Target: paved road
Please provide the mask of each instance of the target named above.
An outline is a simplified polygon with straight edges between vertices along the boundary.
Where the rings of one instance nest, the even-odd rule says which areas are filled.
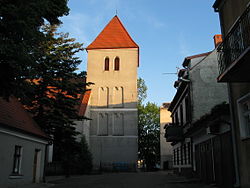
[[[51,182],[49,187],[56,188],[211,188],[208,186],[196,183],[186,182],[186,179],[167,174],[166,172],[146,172],[144,173],[112,173],[108,174],[94,175],[76,176],[61,180]]]

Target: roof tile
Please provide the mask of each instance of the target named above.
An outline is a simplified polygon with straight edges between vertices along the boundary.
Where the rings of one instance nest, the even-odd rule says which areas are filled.
[[[81,103],[80,104],[78,113],[80,116],[84,116],[86,111],[87,107],[91,92],[91,90],[87,90],[84,94],[85,95],[81,96],[81,101],[80,101]]]
[[[17,129],[40,137],[48,138],[47,136],[40,128],[26,111],[23,107],[21,103],[15,98],[14,97],[10,97],[9,101],[7,101],[2,98],[0,98],[0,124],[2,124],[11,128]]]
[[[87,48],[87,50],[96,49],[104,49],[123,48],[139,48],[139,47],[133,40],[117,16],[114,16],[113,18],[106,26],[102,31],[96,38]]]

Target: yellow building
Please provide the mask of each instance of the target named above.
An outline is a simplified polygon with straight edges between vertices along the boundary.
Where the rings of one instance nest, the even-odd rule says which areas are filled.
[[[108,23],[101,33],[97,37],[87,48],[88,55],[87,72],[87,82],[92,82],[95,84],[90,86],[91,92],[89,104],[89,117],[91,118],[89,130],[89,143],[91,151],[93,155],[93,163],[95,169],[118,170],[135,170],[137,161],[137,120],[137,70],[139,63],[139,47],[132,39],[117,16],[114,16],[112,20]]]
[[[161,169],[168,169],[172,168],[172,148],[171,143],[166,141],[165,134],[165,125],[172,122],[171,116],[171,112],[167,110],[170,104],[171,103],[163,103],[163,104],[160,108],[160,155],[161,165]]]

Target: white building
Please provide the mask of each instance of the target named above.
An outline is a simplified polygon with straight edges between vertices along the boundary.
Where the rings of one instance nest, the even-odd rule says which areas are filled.
[[[29,115],[23,108],[16,98],[11,97],[9,101],[0,98],[0,166],[0,187],[2,188],[22,185],[29,184],[33,182],[40,182],[43,180],[44,172],[44,166],[46,145],[48,144],[48,138],[42,130],[38,126]]]

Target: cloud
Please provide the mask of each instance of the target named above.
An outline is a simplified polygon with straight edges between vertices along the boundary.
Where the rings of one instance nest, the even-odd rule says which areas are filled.
[[[157,28],[161,28],[166,26],[165,23],[164,23],[152,16],[148,16],[147,18],[147,22],[153,26],[153,27]]]
[[[89,3],[93,5],[102,6],[106,12],[107,10],[111,11],[114,11],[114,14],[116,10],[119,9],[119,8],[121,4],[121,0],[89,0]]]
[[[166,23],[161,21],[161,20],[156,17],[153,12],[147,11],[147,12],[139,10],[140,11],[133,10],[131,11],[129,11],[133,14],[134,18],[138,18],[139,17],[144,23],[148,24],[153,27],[157,29],[159,29],[165,27],[166,27]]]
[[[89,22],[90,18],[86,15],[81,13],[72,13],[66,17],[65,17],[61,20],[63,21],[63,25],[61,29],[64,32],[69,32],[71,37],[76,38],[78,42],[89,43],[89,35],[87,34]]]

